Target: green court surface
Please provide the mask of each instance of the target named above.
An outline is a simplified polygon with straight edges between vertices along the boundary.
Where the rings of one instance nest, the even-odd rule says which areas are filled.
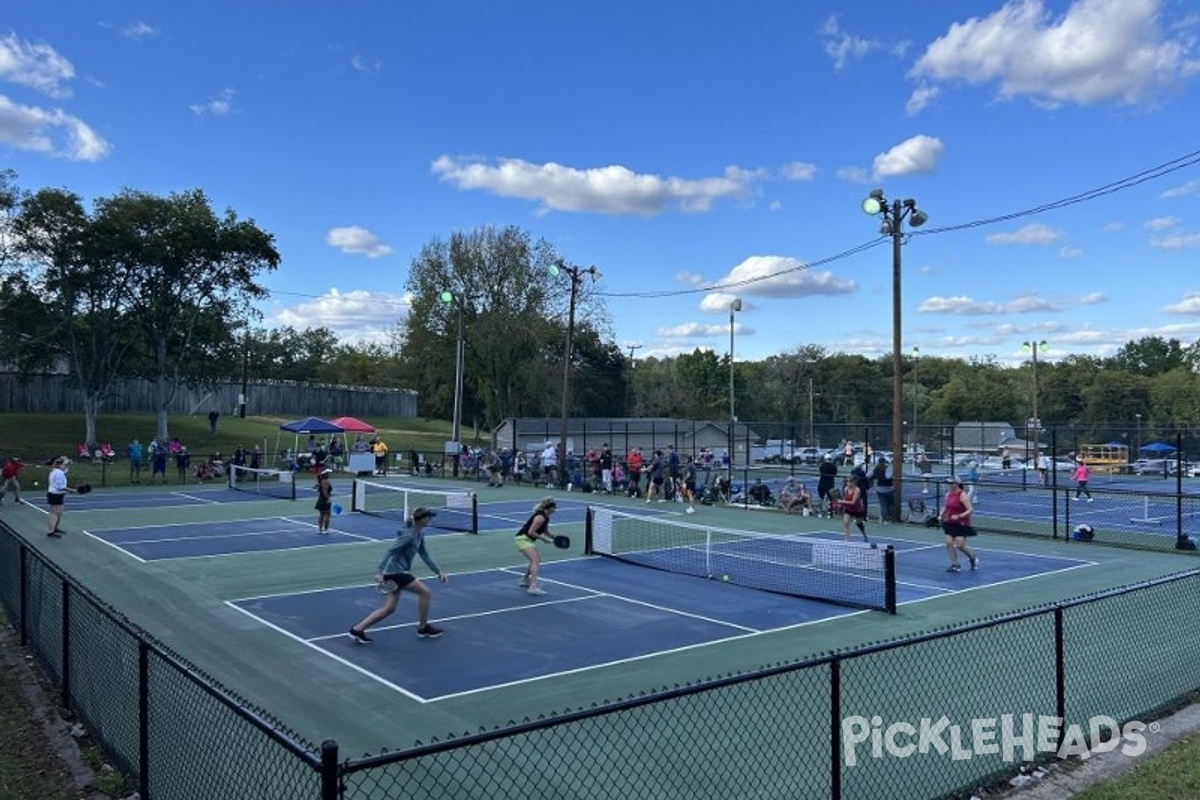
[[[973,543],[982,559],[979,571],[946,575],[941,532],[916,525],[870,526],[873,539],[896,544],[899,580],[930,589],[918,596],[902,591],[897,615],[816,604],[774,595],[760,603],[754,591],[620,564],[622,585],[648,592],[631,600],[609,584],[576,585],[614,562],[583,556],[582,510],[588,502],[695,524],[734,529],[840,538],[840,522],[731,507],[701,506],[690,516],[677,504],[648,504],[628,498],[555,492],[562,512],[552,528],[573,538],[570,551],[543,546],[550,596],[527,599],[515,585],[524,567],[511,537],[530,507],[548,490],[436,481],[438,489],[468,488],[478,492],[481,534],[445,533],[429,537],[429,549],[451,577],[447,586],[435,585],[432,619],[447,630],[438,641],[413,636],[414,600],[405,594],[398,614],[377,629],[373,645],[358,647],[344,633],[379,601],[370,581],[397,523],[350,513],[349,480],[337,480],[334,497],[347,511],[333,520],[339,536],[318,537],[310,492],[293,501],[242,497],[216,487],[150,487],[98,490],[88,497],[69,497],[62,540],[45,537],[46,515],[41,505],[0,506],[0,518],[103,600],[224,685],[268,712],[309,741],[337,740],[345,757],[383,752],[675,686],[892,639],[1150,579],[1194,567],[1194,559],[1177,553],[1126,550],[1032,536],[980,535]],[[944,681],[945,664],[908,664],[907,677],[916,683]],[[924,559],[919,577],[910,569],[906,548]],[[167,542],[203,543],[175,551]],[[427,580],[429,571],[418,562],[416,573]],[[663,618],[667,606],[684,613]]]

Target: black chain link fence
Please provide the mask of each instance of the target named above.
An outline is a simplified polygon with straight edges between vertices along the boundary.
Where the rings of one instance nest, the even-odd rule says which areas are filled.
[[[600,800],[635,797],[676,798],[935,798],[969,790],[1026,762],[1048,760],[1059,749],[1122,736],[1105,727],[1095,734],[1096,719],[1127,727],[1200,687],[1200,640],[1188,635],[1200,586],[1200,569],[1101,593],[860,648],[679,686],[386,753],[340,761],[334,741],[315,747],[154,641],[54,567],[6,526],[0,525],[0,599],[29,647],[116,763],[134,779],[144,800],[205,800],[216,797],[342,800],[411,797],[493,800],[567,797]],[[1135,746],[1137,737],[1127,733],[1121,741]]]

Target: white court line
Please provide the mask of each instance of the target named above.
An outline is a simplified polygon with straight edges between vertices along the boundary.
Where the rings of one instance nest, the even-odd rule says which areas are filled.
[[[303,639],[282,629],[235,605],[248,600],[283,597],[352,588],[362,586],[322,588],[295,592],[283,592],[255,597],[226,601],[251,618],[258,619],[268,626],[350,667],[357,672],[395,690],[416,701],[425,704],[553,678],[584,673],[603,668],[646,660],[660,656],[684,652],[773,633],[793,630],[834,620],[873,613],[867,610],[855,610],[777,628],[758,630],[673,609],[563,581],[543,578],[544,582],[576,589],[588,593],[585,597],[561,599],[447,617],[438,617],[438,621],[469,619],[516,611],[528,611],[553,605],[585,600],[612,599],[644,606],[676,615],[687,616],[742,631],[736,634],[693,644],[579,667],[427,698],[413,693],[319,646],[315,642],[335,640],[346,633],[332,634]],[[516,577],[523,575],[523,565],[461,573],[456,575],[478,575],[500,572]],[[402,623],[390,626],[377,626],[371,631],[385,631],[413,627],[415,623]],[[552,562],[558,564],[573,561],[593,560],[594,556]]]
[[[227,605],[250,618],[315,651],[344,665],[368,678],[377,682],[419,703],[427,703],[426,699],[407,690],[401,686],[389,681],[357,664],[288,631],[236,605],[231,601],[225,601]]]
[[[931,600],[944,598],[952,595],[987,589],[1040,578],[1084,568],[1096,565],[1090,562],[1085,562],[1060,569],[1000,581],[996,581],[960,589],[943,589],[942,593],[928,597],[906,601],[898,605],[906,606]]]

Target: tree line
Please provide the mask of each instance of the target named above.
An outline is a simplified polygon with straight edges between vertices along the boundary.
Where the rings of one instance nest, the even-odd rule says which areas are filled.
[[[343,342],[328,328],[265,327],[254,305],[270,296],[260,279],[284,263],[271,234],[229,209],[218,215],[200,190],[162,196],[131,190],[95,200],[89,211],[79,196],[62,188],[23,192],[11,171],[0,174],[0,360],[26,374],[64,364],[79,388],[88,441],[94,440],[95,422],[116,379],[133,376],[155,380],[160,403],[158,434],[168,436],[166,408],[178,387],[243,377],[413,389],[424,417],[448,419],[453,415],[459,319],[462,315],[464,374],[462,409],[463,426],[486,432],[508,417],[557,417],[560,413],[570,288],[552,267],[564,261],[553,245],[518,227],[483,227],[431,238],[412,259],[402,286],[412,301],[384,343]],[[1042,425],[1101,430],[1138,420],[1146,433],[1192,428],[1200,419],[1200,343],[1150,336],[1126,343],[1112,358],[1073,355],[1036,363],[1037,406]],[[633,360],[616,340],[604,300],[588,280],[578,287],[570,372],[572,417],[727,418],[730,368],[729,355],[699,348],[688,354]],[[890,355],[873,358],[798,342],[795,348],[759,361],[740,360],[732,366],[738,416],[743,420],[816,425],[885,421],[891,418],[892,365]],[[1020,430],[1033,412],[1033,363],[1009,366],[990,358],[905,357],[902,363],[903,413],[925,424],[952,424],[964,420],[1008,421]]]

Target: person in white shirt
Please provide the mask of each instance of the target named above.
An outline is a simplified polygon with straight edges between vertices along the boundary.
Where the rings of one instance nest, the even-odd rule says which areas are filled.
[[[49,513],[49,527],[47,535],[53,538],[59,538],[64,534],[60,529],[61,518],[64,510],[65,493],[75,491],[68,487],[66,473],[70,463],[69,459],[64,456],[60,456],[54,460],[48,477],[47,492],[47,502]]]

